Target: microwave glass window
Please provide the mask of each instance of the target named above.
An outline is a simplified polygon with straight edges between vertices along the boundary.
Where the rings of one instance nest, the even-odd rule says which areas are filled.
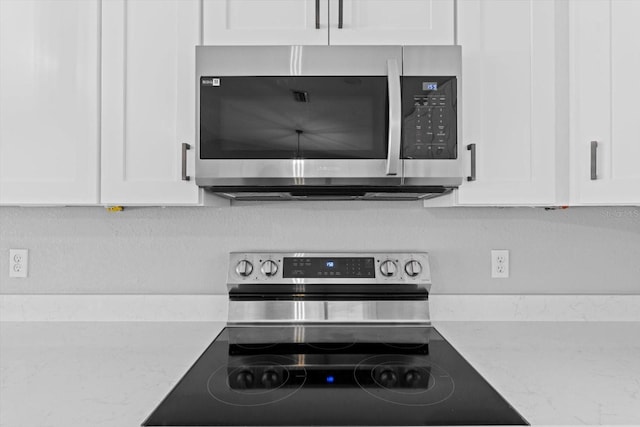
[[[202,77],[200,84],[201,109],[200,114],[200,154],[202,159],[293,159],[297,158],[316,159],[386,159],[388,142],[388,117],[387,80],[385,76],[354,77],[320,76],[288,77]]]

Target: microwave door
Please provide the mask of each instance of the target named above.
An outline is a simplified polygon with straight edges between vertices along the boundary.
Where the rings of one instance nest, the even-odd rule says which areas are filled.
[[[213,186],[360,185],[364,186],[401,185],[403,172],[402,145],[402,48],[398,46],[310,46],[228,47],[202,46],[197,48],[198,98],[198,148],[196,159],[196,184],[206,187]]]
[[[388,96],[389,108],[388,141],[388,150],[386,164],[386,176],[393,176],[398,174],[400,162],[401,129],[402,121],[402,110],[401,87],[399,67],[396,59],[390,59],[387,61],[388,73]]]

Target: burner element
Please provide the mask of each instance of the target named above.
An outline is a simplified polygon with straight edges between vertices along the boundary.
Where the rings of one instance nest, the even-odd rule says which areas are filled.
[[[229,334],[229,339],[230,347],[232,348],[236,347],[244,350],[255,351],[260,351],[260,354],[264,354],[263,350],[274,347],[280,343],[291,339],[294,329],[292,328],[280,328],[274,333],[271,334],[271,339],[265,341],[264,337],[259,328],[257,330],[252,328],[233,328]]]
[[[262,355],[243,357],[242,365],[228,366],[221,366],[210,375],[207,382],[207,390],[214,399],[225,404],[235,406],[260,406],[275,403],[287,398],[296,392],[305,384],[307,376],[305,368],[296,366],[296,359],[280,355]]]
[[[361,361],[354,369],[354,377],[357,384],[366,392],[377,399],[404,406],[428,406],[440,403],[448,399],[453,395],[455,388],[454,381],[448,373],[438,366],[432,363],[418,367],[419,358],[407,356],[389,354],[369,357]]]

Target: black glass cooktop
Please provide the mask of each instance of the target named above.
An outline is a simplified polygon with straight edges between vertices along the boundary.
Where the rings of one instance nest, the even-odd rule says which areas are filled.
[[[147,426],[379,426],[452,425],[528,425],[526,421],[485,381],[433,327],[327,326],[271,326],[267,327],[226,327],[143,424]]]

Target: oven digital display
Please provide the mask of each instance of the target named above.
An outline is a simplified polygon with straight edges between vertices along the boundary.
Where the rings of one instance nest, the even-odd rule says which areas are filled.
[[[283,260],[283,278],[375,278],[374,258],[362,257],[329,258],[309,257],[285,257]]]

